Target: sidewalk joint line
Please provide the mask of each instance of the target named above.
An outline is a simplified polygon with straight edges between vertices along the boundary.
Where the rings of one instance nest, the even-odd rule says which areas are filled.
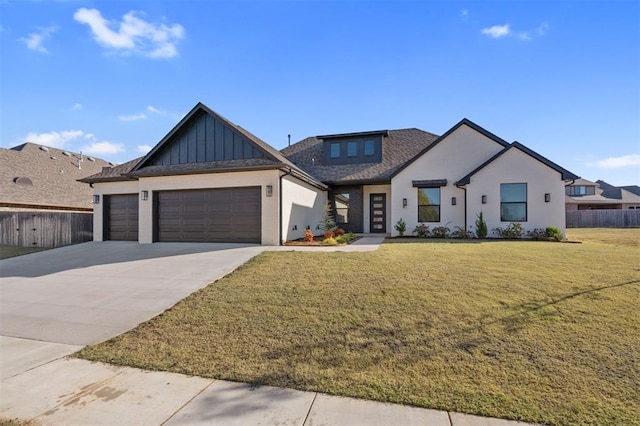
[[[214,383],[219,380],[217,379],[212,379],[210,383],[208,384],[187,401],[165,420],[159,426],[163,426],[177,414],[181,411],[196,398],[200,395],[206,390]],[[193,377],[199,377],[197,376],[190,376]]]
[[[451,416],[451,412],[447,411],[448,421],[449,419],[449,425],[452,426],[453,426],[453,424]]]
[[[311,409],[312,409],[316,399],[318,395],[318,392],[314,392],[314,397],[310,405],[304,420],[302,424],[302,426],[306,425],[310,414]]]

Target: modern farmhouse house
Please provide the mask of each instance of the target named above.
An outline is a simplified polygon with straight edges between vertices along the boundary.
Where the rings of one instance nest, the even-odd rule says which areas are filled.
[[[94,185],[94,240],[133,240],[142,243],[178,241],[239,242],[277,245],[287,240],[302,238],[307,227],[317,233],[325,204],[330,202],[340,226],[351,232],[398,235],[393,226],[402,218],[409,231],[421,224],[472,229],[477,215],[482,211],[489,229],[517,222],[527,229],[555,226],[565,232],[565,186],[579,177],[519,143],[508,143],[465,118],[440,137],[418,129],[386,130],[310,137],[279,151],[199,102],[145,157],[103,171],[81,180]]]

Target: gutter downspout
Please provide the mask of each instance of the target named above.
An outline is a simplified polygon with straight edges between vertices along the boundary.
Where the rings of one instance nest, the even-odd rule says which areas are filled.
[[[460,189],[464,190],[464,226],[465,234],[467,231],[467,209],[468,211],[467,204],[467,190],[466,185],[458,185],[456,184],[455,186]]]
[[[292,174],[291,168],[289,167],[287,172],[279,176],[279,216],[279,245],[282,246],[284,242],[282,234],[283,228],[282,212],[283,208],[283,201],[282,197],[283,193],[282,186],[282,180],[284,177]]]

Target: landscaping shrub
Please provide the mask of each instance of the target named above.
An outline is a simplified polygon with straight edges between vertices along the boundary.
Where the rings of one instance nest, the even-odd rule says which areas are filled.
[[[456,226],[455,229],[450,235],[451,238],[466,239],[470,239],[475,237],[475,234],[470,230],[466,230],[460,226]]]
[[[545,231],[546,232],[546,236],[554,239],[557,241],[562,241],[564,237],[560,230],[556,227],[548,226]]]
[[[314,236],[311,230],[309,229],[305,229],[305,233],[304,240],[305,242],[309,242],[313,241]]]
[[[483,217],[483,212],[481,211],[477,216],[477,218],[475,222],[476,228],[476,234],[478,238],[486,238],[488,233],[488,231],[486,223]]]
[[[420,224],[416,226],[417,227],[413,230],[413,234],[414,234],[419,238],[427,238],[431,236],[431,232],[428,225],[422,224]]]
[[[339,227],[335,229],[334,234],[336,236],[341,236],[345,234],[345,230],[342,228]]]
[[[402,237],[404,236],[404,232],[406,232],[406,224],[402,218],[400,218],[396,224],[395,227],[396,231],[398,231],[400,237]]]
[[[527,231],[526,236],[534,240],[546,240],[548,239],[547,234],[545,229],[539,228],[535,228],[532,230]]]
[[[331,207],[331,204],[328,200],[323,209],[323,216],[319,224],[318,224],[321,230],[326,233],[328,231],[334,231],[336,228],[336,224],[335,219],[333,215]]]
[[[434,227],[431,233],[433,238],[449,238],[450,234],[450,230],[448,227],[444,226],[436,226],[438,227]]]
[[[335,238],[331,237],[324,239],[322,243],[324,245],[330,246],[334,246],[338,244],[338,243]]]
[[[324,238],[325,240],[331,238],[333,238],[335,235],[334,231],[329,230],[324,232]]]
[[[498,227],[491,230],[500,237],[507,239],[514,239],[521,238],[524,234],[524,230],[521,224],[513,222],[515,223],[511,223],[505,228]]]

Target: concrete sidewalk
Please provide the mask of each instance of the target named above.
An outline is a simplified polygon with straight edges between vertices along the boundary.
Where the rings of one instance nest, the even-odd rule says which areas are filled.
[[[32,419],[44,425],[81,425],[116,424],[139,425],[195,425],[199,424],[240,425],[362,425],[507,426],[525,425],[525,423],[391,404],[331,396],[324,394],[217,380],[160,372],[155,372],[67,358],[60,358],[3,380],[0,395],[0,416],[7,418]],[[41,342],[23,341],[9,343],[18,344],[25,348],[38,346]]]

